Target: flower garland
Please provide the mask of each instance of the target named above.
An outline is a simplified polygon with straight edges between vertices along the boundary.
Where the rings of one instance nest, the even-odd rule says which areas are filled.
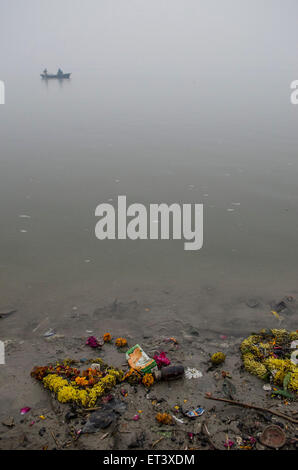
[[[79,370],[72,368],[64,362],[55,366],[36,367],[31,371],[31,376],[43,382],[44,387],[55,393],[59,402],[63,403],[74,402],[85,407],[95,407],[97,399],[113,388],[116,384],[122,380],[123,372],[119,369],[107,367],[104,372],[89,368],[81,374]],[[93,360],[89,362],[99,362],[104,363],[100,360]]]
[[[242,353],[242,357],[245,369],[252,374],[264,380],[272,377],[274,384],[281,386],[294,392],[298,393],[298,365],[291,361],[291,342],[298,340],[298,333],[293,331],[289,332],[285,330],[271,329],[273,330],[261,330],[260,333],[251,335],[243,341],[240,348]]]

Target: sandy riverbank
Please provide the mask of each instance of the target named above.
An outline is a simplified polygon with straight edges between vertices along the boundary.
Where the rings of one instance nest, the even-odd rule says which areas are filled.
[[[210,449],[212,446],[202,431],[202,424],[206,423],[214,444],[223,450],[227,435],[235,444],[235,449],[251,436],[256,439],[255,449],[264,449],[259,440],[260,434],[268,424],[278,424],[286,432],[287,442],[284,448],[293,449],[297,445],[290,440],[297,438],[297,425],[281,418],[264,413],[210,400],[205,397],[206,392],[222,398],[222,370],[229,372],[236,390],[234,399],[294,415],[298,410],[297,401],[285,405],[283,400],[270,398],[270,393],[263,390],[264,383],[243,370],[239,346],[245,335],[264,327],[279,328],[279,322],[270,312],[270,299],[260,299],[254,308],[249,307],[246,299],[236,299],[228,305],[217,305],[216,311],[210,292],[206,291],[204,295],[188,297],[188,304],[183,306],[183,299],[164,293],[150,303],[139,294],[132,298],[108,302],[88,311],[79,307],[71,308],[67,315],[61,315],[49,320],[26,322],[26,328],[21,329],[22,321],[20,311],[1,321],[2,334],[6,344],[6,365],[1,366],[0,375],[1,398],[0,419],[0,449],[53,449],[58,448],[81,449],[125,449],[129,448],[160,449]],[[33,366],[49,364],[67,357],[80,361],[94,357],[94,351],[84,345],[87,338],[91,333],[99,338],[108,330],[114,337],[125,336],[131,347],[138,342],[150,356],[156,351],[165,351],[173,364],[182,364],[186,367],[194,367],[202,372],[202,377],[195,379],[185,379],[164,383],[156,383],[148,392],[143,385],[133,386],[126,384],[127,398],[121,395],[120,390],[123,386],[117,386],[112,392],[117,403],[123,402],[124,406],[114,423],[95,434],[82,435],[76,440],[75,433],[83,427],[88,417],[88,412],[75,409],[70,405],[61,405],[40,384],[29,376]],[[108,364],[125,369],[126,362],[124,353],[117,350],[114,345],[106,344],[98,355]],[[172,426],[159,425],[154,418],[159,411],[171,413],[184,423],[174,422]],[[291,313],[283,316],[282,328],[296,329],[297,307],[294,301]],[[224,364],[210,370],[210,355],[219,350],[223,351],[227,357]],[[202,416],[192,420],[184,416],[183,411],[200,406],[206,410]],[[164,338],[174,336],[180,344],[167,343]],[[21,417],[20,409],[26,406],[31,407],[30,412]],[[57,334],[47,338],[43,335],[52,327]],[[218,316],[219,308],[230,314],[226,318]],[[138,422],[132,419],[137,412],[141,411]],[[17,321],[19,326],[12,328]]]

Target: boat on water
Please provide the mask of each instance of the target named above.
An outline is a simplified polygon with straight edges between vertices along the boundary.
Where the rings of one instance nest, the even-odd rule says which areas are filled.
[[[60,68],[57,73],[58,74],[48,74],[47,69],[45,69],[41,75],[41,78],[44,79],[69,79],[71,75],[71,73],[63,73],[63,72]]]

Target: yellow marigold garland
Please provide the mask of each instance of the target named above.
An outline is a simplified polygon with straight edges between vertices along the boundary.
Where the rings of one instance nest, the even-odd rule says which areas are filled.
[[[291,342],[298,339],[298,333],[294,331],[290,332],[286,330],[271,329],[268,334],[264,329],[258,334],[254,334],[245,339],[241,344],[240,348],[245,369],[252,374],[257,376],[262,379],[266,379],[270,374],[273,378],[273,382],[277,385],[282,386],[286,375],[290,373],[290,377],[287,388],[292,391],[298,393],[298,365],[294,364],[289,357],[289,353],[282,358],[274,357],[274,346],[289,347]]]
[[[90,378],[90,373],[97,371],[89,369],[82,374],[88,374],[87,377],[81,377],[72,375],[69,381],[61,375],[61,369],[59,363],[55,368],[51,366],[50,367],[38,368],[33,369],[32,376],[38,380],[42,380],[44,387],[55,393],[59,402],[63,403],[74,402],[85,407],[95,407],[97,399],[112,389],[116,384],[122,380],[123,373],[120,369],[107,368],[105,376],[100,378],[100,372],[95,379]],[[40,370],[46,374],[44,377]],[[62,370],[64,374],[66,368]],[[97,362],[102,362],[101,360],[97,360]],[[92,386],[91,386],[94,382],[96,383]]]

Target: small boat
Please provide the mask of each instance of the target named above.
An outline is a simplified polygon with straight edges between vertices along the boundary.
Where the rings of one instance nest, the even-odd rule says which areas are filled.
[[[47,70],[45,69],[43,73],[41,74],[41,78],[44,79],[69,79],[71,75],[71,73],[63,73],[61,69],[59,69],[57,74],[48,74]]]

